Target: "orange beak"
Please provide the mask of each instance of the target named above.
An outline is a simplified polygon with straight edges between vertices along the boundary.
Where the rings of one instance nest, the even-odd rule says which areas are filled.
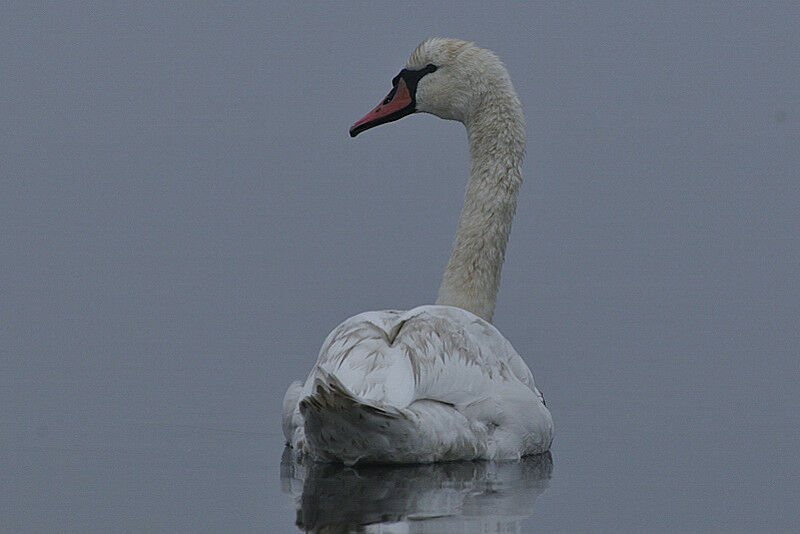
[[[397,120],[409,114],[414,112],[414,101],[404,79],[400,77],[396,85],[384,99],[371,111],[358,121],[352,125],[349,131],[351,138],[366,130],[379,125]]]

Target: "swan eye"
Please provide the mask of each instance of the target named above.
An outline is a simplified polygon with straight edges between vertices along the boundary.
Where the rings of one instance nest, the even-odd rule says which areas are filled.
[[[428,64],[425,68],[425,70],[429,73],[435,72],[436,71],[438,67],[436,65],[432,64]]]

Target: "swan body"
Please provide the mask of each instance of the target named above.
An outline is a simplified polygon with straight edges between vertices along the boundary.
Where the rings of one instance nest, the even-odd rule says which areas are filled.
[[[362,313],[343,322],[329,334],[305,383],[293,382],[283,400],[283,430],[288,443],[299,457],[307,455],[316,460],[345,462],[412,463],[478,459],[505,460],[548,451],[553,437],[553,421],[527,365],[491,322],[507,240],[516,205],[525,141],[523,112],[505,67],[493,53],[461,40],[432,38],[420,44],[393,83],[393,89],[383,101],[351,128],[351,135],[419,111],[462,122],[467,128],[471,159],[470,177],[451,255],[445,271],[436,305],[421,306],[408,311],[385,310]]]

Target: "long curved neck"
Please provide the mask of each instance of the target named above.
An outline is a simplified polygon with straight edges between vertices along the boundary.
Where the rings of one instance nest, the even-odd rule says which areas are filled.
[[[467,130],[471,157],[471,170],[464,203],[458,224],[451,255],[444,273],[436,304],[455,306],[469,311],[491,322],[494,309],[507,242],[515,212],[518,189],[522,181],[521,168],[525,147],[524,116],[516,94],[510,84],[497,94],[488,95],[479,110],[464,121]]]

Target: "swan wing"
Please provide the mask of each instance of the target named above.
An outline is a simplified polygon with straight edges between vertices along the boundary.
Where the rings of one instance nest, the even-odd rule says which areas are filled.
[[[404,312],[391,310],[362,313],[347,320],[334,329],[324,342],[315,367],[305,384],[303,396],[311,395],[315,381],[332,375],[356,398],[375,407],[401,409],[423,400],[440,402],[462,408],[489,399],[508,386],[522,385],[540,397],[528,366],[493,325],[469,312],[451,306],[423,306]]]

